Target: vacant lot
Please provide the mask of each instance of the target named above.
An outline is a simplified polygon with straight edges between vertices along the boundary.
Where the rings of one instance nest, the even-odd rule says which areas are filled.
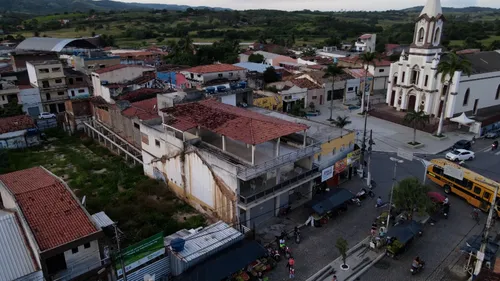
[[[193,228],[205,224],[205,219],[189,206],[177,198],[161,183],[143,176],[142,166],[131,168],[120,158],[110,153],[107,149],[100,146],[84,136],[80,138],[67,136],[63,131],[46,132],[50,141],[43,146],[33,149],[1,151],[0,160],[0,174],[6,173],[39,165],[43,166],[66,181],[80,199],[86,196],[86,207],[91,214],[104,210],[114,221],[118,222],[119,227],[126,235],[126,244],[134,243],[159,232],[163,230],[167,235],[183,228]]]

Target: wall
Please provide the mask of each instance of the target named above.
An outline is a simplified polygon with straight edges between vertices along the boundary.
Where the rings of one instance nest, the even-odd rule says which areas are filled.
[[[67,90],[68,95],[70,99],[86,97],[90,96],[90,92],[88,87],[82,87],[80,88],[71,88]]]
[[[43,112],[39,90],[38,88],[24,88],[26,89],[21,89],[19,94],[18,95],[19,99],[19,103],[21,103],[23,112],[28,113],[29,113],[28,109],[33,108],[38,108],[39,112]],[[31,116],[33,117],[37,117],[37,115],[35,116]]]
[[[258,226],[268,220],[275,216],[275,214],[273,210],[275,209],[275,203],[276,199],[274,198],[273,198],[262,203],[257,206],[250,209],[250,225],[253,229],[254,225],[258,230]],[[248,219],[244,218],[241,218],[242,221]],[[285,192],[286,196],[288,196],[288,192]],[[280,206],[281,205],[285,204],[280,202]]]
[[[340,155],[346,150],[351,150],[354,148],[355,138],[355,132],[351,132],[344,130],[344,135],[341,139],[340,137],[324,142],[321,146],[321,152],[315,155],[315,161],[321,164],[320,166],[326,165],[333,159],[334,159]],[[344,146],[344,151],[342,151],[342,146]],[[332,152],[335,148],[335,153]],[[318,158],[319,154],[322,156]]]
[[[96,239],[90,242],[90,248],[84,248],[84,245],[80,245],[76,248],[78,248],[78,252],[73,255],[72,250],[66,251],[64,252],[64,256],[66,261],[67,269],[70,270],[73,268],[75,269],[79,267],[79,265],[89,264],[92,265],[96,261],[100,261],[99,245]],[[80,270],[84,270],[81,267]],[[86,272],[86,267],[85,270]]]
[[[213,80],[220,79],[238,80],[243,79],[247,76],[246,75],[247,70],[237,70],[233,71],[222,72],[212,73],[208,73],[200,74],[188,72],[185,71],[181,72],[187,79],[191,80],[195,80],[196,82],[205,83]]]
[[[22,148],[35,145],[39,143],[39,140],[38,135],[32,136],[27,136],[25,137],[27,130],[20,130],[20,131],[5,133],[0,135],[0,149],[6,148],[13,149]]]
[[[345,92],[344,99],[344,103],[347,104],[352,103],[357,104],[358,100],[359,102],[359,98],[357,95],[360,89],[360,79],[358,78],[356,79],[352,79],[346,80]]]
[[[37,75],[35,67],[30,63],[26,63],[26,70],[27,68],[30,84],[34,85],[38,87]]]
[[[259,107],[269,109],[269,110],[282,111],[283,108],[282,97],[278,95],[275,96],[265,97],[254,98],[253,103],[253,105]]]
[[[475,99],[478,99],[478,113],[480,109],[497,105],[500,105],[500,99],[495,99],[498,88],[500,84],[500,72],[492,72],[490,73],[471,75],[470,77],[462,76],[458,84],[457,95],[455,96],[451,96],[454,100],[451,114],[454,115],[463,112],[473,111]],[[467,105],[463,105],[466,90],[470,89]]]
[[[96,74],[98,75],[102,83],[102,81],[106,81],[109,83],[119,83],[121,82],[133,80],[143,75],[143,72],[152,70],[154,69],[150,68],[135,66],[130,66],[128,67],[119,69],[99,74]],[[97,73],[93,73],[93,75],[95,74]]]
[[[321,89],[309,89],[307,92],[307,98],[308,104],[305,106],[309,107],[309,103],[313,102],[315,106],[319,106],[320,105],[325,103],[326,99],[325,92],[326,92],[324,88],[319,88]]]

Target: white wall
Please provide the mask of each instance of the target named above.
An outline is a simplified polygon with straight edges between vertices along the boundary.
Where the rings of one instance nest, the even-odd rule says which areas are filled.
[[[22,108],[23,112],[27,113],[28,112],[28,108],[34,107],[38,107],[41,113],[42,111],[43,113],[43,107],[42,107],[40,94],[38,88],[28,88],[26,89],[21,89],[19,93],[19,103],[22,104]]]
[[[478,99],[478,111],[483,108],[500,105],[500,99],[495,99],[498,87],[500,84],[500,71],[498,72],[494,72],[482,74],[472,75],[469,77],[463,75],[460,79],[460,83],[458,83],[457,94],[456,96],[451,96],[454,101],[451,110],[451,115],[463,112],[472,111],[473,109],[475,100]],[[467,105],[463,105],[466,90],[470,89]]]
[[[246,78],[246,74],[247,70],[243,70],[229,71],[224,72],[206,73],[202,74],[187,72],[185,71],[181,72],[186,78],[190,80],[194,80],[201,83],[205,83],[211,81],[211,80],[222,79],[237,80]],[[193,76],[190,75],[192,74]]]
[[[68,96],[71,100],[71,98],[75,98],[89,96],[90,94],[89,88],[87,87],[82,87],[80,88],[72,88],[67,90]],[[74,96],[73,94],[74,92]],[[109,90],[108,91],[109,93]],[[81,91],[83,92],[80,92]]]
[[[230,104],[228,105],[236,106],[236,96],[234,93],[233,95],[223,96],[221,98],[221,102],[225,104]]]
[[[95,262],[101,261],[100,260],[99,246],[97,240],[95,240],[90,242],[90,247],[85,249],[83,244],[78,246],[78,252],[73,254],[71,250],[65,251],[64,254],[66,262],[67,268],[69,271],[73,268],[77,268],[81,265],[86,264],[92,264]]]
[[[34,66],[31,63],[27,62],[26,65],[29,77],[30,83],[38,87],[38,84],[36,70]]]
[[[317,63],[316,62],[312,62],[307,60],[304,60],[300,58],[298,58],[297,61],[298,64],[307,65],[317,65]]]
[[[143,75],[144,72],[154,70],[153,68],[148,68],[140,66],[130,66],[128,67],[119,69],[107,72],[101,74],[93,73],[98,75],[101,81],[106,81],[109,83],[118,83],[135,79]]]

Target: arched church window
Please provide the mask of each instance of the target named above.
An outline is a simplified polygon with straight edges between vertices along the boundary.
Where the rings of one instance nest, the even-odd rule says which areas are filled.
[[[422,26],[419,30],[418,35],[418,42],[423,42],[424,40],[424,29]]]
[[[468,101],[470,93],[470,88],[468,88],[465,93],[463,101],[463,106],[467,105],[468,103]]]
[[[413,84],[417,85],[419,81],[419,74],[420,70],[418,66],[414,66],[411,72],[411,79],[410,83]]]
[[[435,31],[434,35],[434,39],[433,40],[434,44],[438,44],[439,43],[440,35],[441,37],[440,31],[441,33],[439,26]]]

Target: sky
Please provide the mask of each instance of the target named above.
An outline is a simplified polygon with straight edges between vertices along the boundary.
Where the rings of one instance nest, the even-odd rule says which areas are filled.
[[[117,0],[124,2],[150,3],[188,5],[193,6],[204,6],[228,8],[240,10],[253,9],[269,9],[286,10],[290,11],[295,10],[304,10],[304,9],[325,11],[356,10],[377,10],[402,9],[417,6],[423,6],[427,0],[355,0],[353,1],[339,0],[250,0],[156,0]],[[441,0],[442,7],[463,7],[476,6],[500,8],[500,0]]]

